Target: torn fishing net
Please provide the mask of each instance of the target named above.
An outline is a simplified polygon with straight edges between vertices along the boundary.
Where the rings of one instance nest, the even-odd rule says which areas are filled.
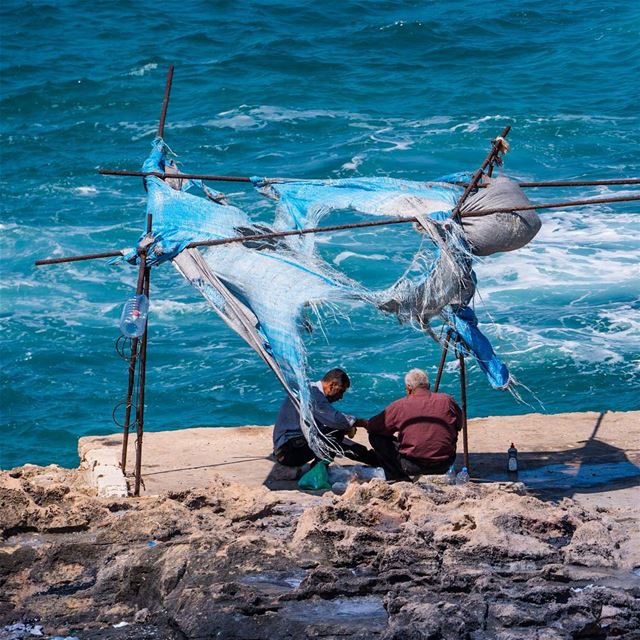
[[[472,268],[472,245],[461,226],[449,218],[462,189],[446,182],[422,183],[383,178],[269,183],[255,179],[254,183],[263,194],[278,201],[273,225],[256,224],[240,209],[227,204],[223,195],[206,189],[202,183],[178,178],[165,181],[149,175],[145,180],[148,193],[147,212],[153,215],[154,234],[149,240],[149,265],[171,260],[176,268],[203,296],[224,322],[250,345],[272,370],[299,410],[302,431],[317,456],[325,460],[342,452],[335,442],[327,439],[314,418],[310,398],[305,347],[302,338],[304,309],[363,300],[434,336],[429,323],[436,315],[449,325],[475,356],[494,388],[508,388],[510,375],[478,328],[474,313],[468,306],[476,287]],[[185,249],[193,240],[212,240],[260,234],[276,230],[301,229],[316,226],[326,214],[337,209],[350,209],[364,214],[417,218],[416,228],[422,235],[422,242],[408,269],[392,286],[378,291],[369,289],[328,264],[317,252],[313,235],[247,241],[199,249]],[[175,170],[163,140],[158,138],[142,168],[145,172]],[[132,263],[137,259],[135,250],[124,256]],[[200,188],[205,198],[188,192]]]

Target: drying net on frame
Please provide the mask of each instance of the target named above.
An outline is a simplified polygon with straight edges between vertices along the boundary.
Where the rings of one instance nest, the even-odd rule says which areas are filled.
[[[303,333],[303,314],[306,308],[316,309],[325,304],[339,305],[356,301],[368,302],[383,312],[395,314],[401,322],[431,333],[430,321],[437,317],[447,324],[475,357],[494,388],[507,388],[511,381],[508,371],[477,327],[475,315],[469,306],[476,288],[472,264],[473,254],[486,255],[495,249],[495,237],[484,223],[474,231],[451,220],[449,216],[463,189],[445,181],[424,183],[384,178],[269,183],[254,178],[255,187],[264,195],[277,201],[273,225],[256,224],[244,211],[227,203],[223,194],[212,191],[199,182],[177,178],[164,181],[149,175],[145,180],[148,193],[147,212],[153,215],[153,236],[147,239],[149,265],[171,260],[176,268],[203,296],[223,321],[249,344],[270,367],[299,410],[302,430],[315,454],[324,459],[342,452],[326,439],[313,417]],[[329,212],[345,208],[368,216],[417,217],[416,229],[423,239],[409,269],[390,287],[378,290],[365,287],[326,262],[315,249],[315,234],[240,242],[198,249],[185,248],[190,241],[221,239],[316,226]],[[514,182],[500,180],[468,200],[468,205],[484,209],[506,200],[516,206],[528,201]],[[145,172],[176,172],[163,140],[158,138],[142,168]],[[518,212],[514,213],[505,247],[508,251],[526,242]],[[135,250],[124,256],[132,263],[137,259]],[[493,245],[487,249],[480,240],[490,237]],[[527,228],[530,235],[535,225],[528,215]],[[492,190],[499,198],[492,200]]]

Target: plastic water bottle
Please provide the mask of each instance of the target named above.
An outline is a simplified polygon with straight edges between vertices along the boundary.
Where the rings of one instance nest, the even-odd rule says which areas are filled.
[[[457,474],[455,482],[456,482],[456,485],[462,485],[468,483],[469,479],[469,475],[468,471],[466,467],[463,467],[461,471]]]
[[[373,472],[372,475],[372,479],[375,478],[386,480],[385,470],[381,467],[376,467]]]
[[[344,494],[347,488],[347,483],[345,482],[334,482],[331,488],[334,494],[340,495]]]
[[[144,334],[149,305],[149,301],[147,297],[143,295],[137,295],[125,302],[120,321],[120,329],[123,335],[130,338],[139,337]]]
[[[517,473],[518,469],[517,450],[514,445],[514,443],[510,443],[512,444],[508,450],[508,471],[513,473]]]
[[[452,464],[446,474],[446,483],[450,485],[454,485],[456,482],[456,473],[455,464]]]

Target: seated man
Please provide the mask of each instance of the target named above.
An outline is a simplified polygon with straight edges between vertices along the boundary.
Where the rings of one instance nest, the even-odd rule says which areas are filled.
[[[462,425],[462,416],[461,411],[454,399],[447,394],[431,392],[427,374],[421,369],[413,369],[405,375],[406,397],[397,400],[368,422],[369,441],[380,460],[388,479],[406,479],[410,476],[424,474],[444,474],[455,461],[457,437]]]
[[[350,379],[342,369],[331,369],[321,380],[310,386],[313,416],[323,433],[341,447],[347,457],[376,467],[378,462],[374,453],[361,445],[344,438],[348,435],[352,438],[358,426],[364,426],[367,422],[342,413],[333,408],[331,404],[341,399],[350,385]],[[275,425],[273,434],[274,454],[278,463],[291,467],[297,467],[317,458],[309,446],[300,427],[299,413],[287,395],[281,406]]]

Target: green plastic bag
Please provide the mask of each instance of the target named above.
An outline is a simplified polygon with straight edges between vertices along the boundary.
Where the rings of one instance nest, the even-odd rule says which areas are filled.
[[[316,464],[299,479],[298,483],[299,489],[314,490],[327,490],[331,489],[331,485],[328,474],[327,467],[329,463],[324,461],[321,461]]]

